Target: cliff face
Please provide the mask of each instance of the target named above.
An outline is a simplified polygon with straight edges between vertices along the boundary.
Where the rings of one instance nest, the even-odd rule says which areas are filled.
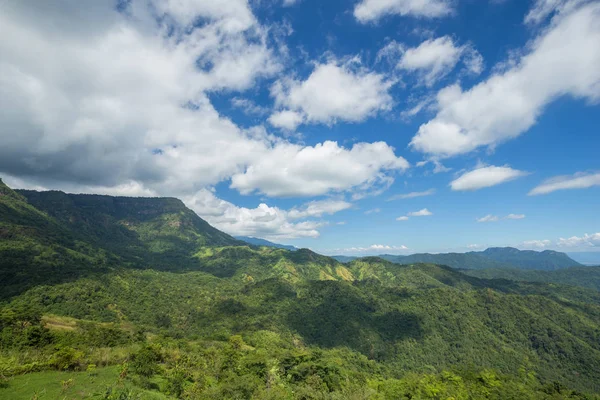
[[[18,192],[24,196],[31,205],[47,213],[77,232],[96,241],[100,241],[119,246],[124,245],[123,241],[139,241],[150,246],[149,250],[154,252],[176,247],[172,245],[162,246],[159,241],[177,241],[182,247],[242,245],[241,242],[211,226],[183,204],[180,200],[173,198],[146,198],[118,197],[98,195],[68,194],[56,191],[42,192],[23,190]]]

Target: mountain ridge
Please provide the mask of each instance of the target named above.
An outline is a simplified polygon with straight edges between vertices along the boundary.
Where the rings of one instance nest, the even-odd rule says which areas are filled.
[[[409,255],[394,255],[384,254],[377,256],[389,261],[401,264],[424,263],[430,263],[444,265],[459,269],[469,269],[473,270],[495,268],[495,269],[510,268],[528,270],[555,270],[583,265],[570,258],[566,253],[549,250],[538,252],[530,250],[521,250],[510,247],[492,247],[480,252],[452,253],[441,253],[437,254],[427,253],[420,253]],[[331,256],[342,262],[348,262],[361,257],[344,256]]]

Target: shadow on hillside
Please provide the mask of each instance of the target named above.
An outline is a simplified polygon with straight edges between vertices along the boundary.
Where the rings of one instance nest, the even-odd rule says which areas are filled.
[[[395,310],[384,312],[380,311],[377,303],[371,298],[362,293],[351,285],[345,283],[328,281],[311,282],[306,294],[295,302],[286,318],[288,326],[299,333],[307,343],[325,347],[347,346],[372,358],[380,359],[385,357],[391,348],[392,342],[408,338],[421,339],[424,334],[420,318],[414,314]]]

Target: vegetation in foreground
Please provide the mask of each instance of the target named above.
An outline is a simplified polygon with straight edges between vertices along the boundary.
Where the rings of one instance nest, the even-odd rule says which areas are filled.
[[[0,398],[17,399],[69,398],[128,399],[176,398],[193,399],[471,399],[597,399],[600,388],[600,293],[596,290],[553,284],[481,279],[432,264],[398,265],[373,257],[344,264],[303,249],[296,251],[248,246],[212,228],[175,199],[135,199],[13,191],[0,184]]]

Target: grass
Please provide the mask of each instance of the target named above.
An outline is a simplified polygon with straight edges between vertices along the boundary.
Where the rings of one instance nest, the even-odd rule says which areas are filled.
[[[10,378],[7,382],[7,387],[0,387],[0,398],[14,400],[58,400],[103,399],[108,387],[120,387],[132,392],[141,399],[156,400],[167,399],[167,397],[160,393],[137,388],[127,381],[123,384],[117,384],[121,367],[118,366],[97,369],[93,374],[86,372],[65,372],[51,371],[27,374]]]

